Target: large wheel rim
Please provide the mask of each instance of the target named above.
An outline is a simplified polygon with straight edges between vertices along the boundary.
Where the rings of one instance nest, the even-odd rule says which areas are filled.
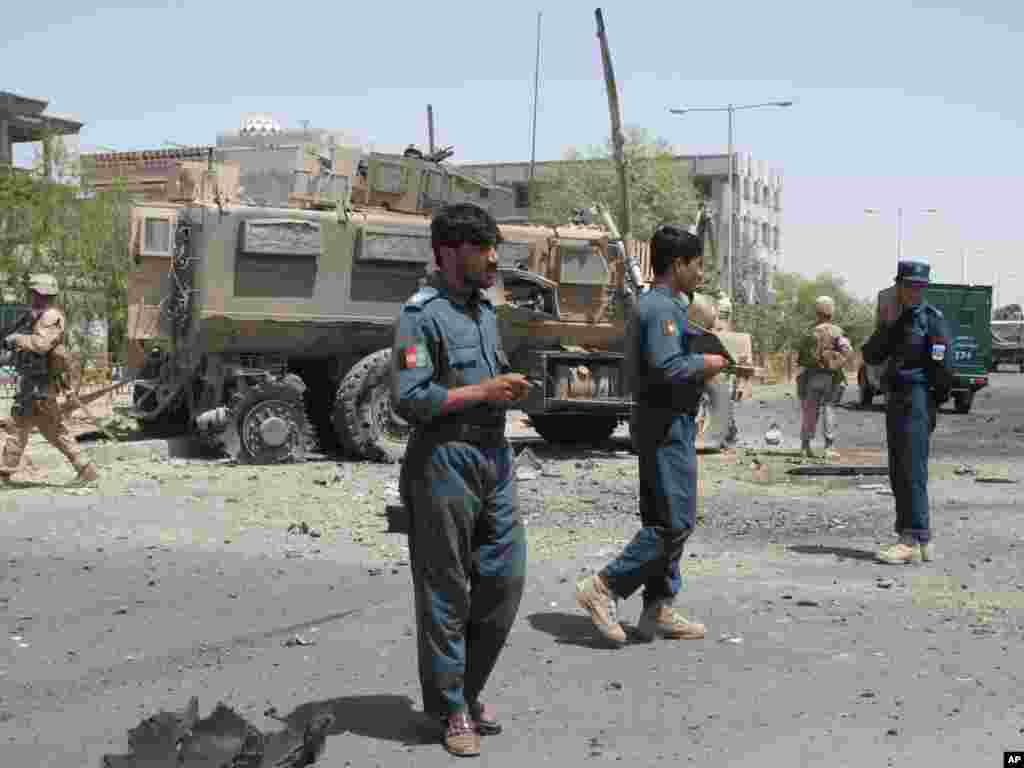
[[[394,410],[391,400],[391,393],[390,380],[375,387],[371,396],[371,416],[375,438],[397,443],[403,443],[407,441],[410,430],[409,424]]]
[[[243,449],[249,456],[264,461],[282,461],[293,457],[302,441],[301,430],[295,418],[295,405],[283,400],[273,399],[260,401],[250,408],[243,416],[240,430],[240,437]]]

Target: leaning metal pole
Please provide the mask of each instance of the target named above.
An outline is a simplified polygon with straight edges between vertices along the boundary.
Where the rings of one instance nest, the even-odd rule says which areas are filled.
[[[621,213],[619,218],[622,238],[627,241],[631,235],[631,221],[629,184],[624,146],[624,137],[621,127],[621,117],[619,101],[609,47],[601,9],[597,8],[595,12],[597,24],[597,36],[599,40],[609,105],[614,159],[617,167],[619,181]]]

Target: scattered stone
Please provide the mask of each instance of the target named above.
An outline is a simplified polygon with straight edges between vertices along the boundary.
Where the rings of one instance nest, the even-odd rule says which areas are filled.
[[[624,685],[620,682],[614,681],[610,682],[605,686],[606,690],[622,690]]]
[[[796,605],[800,607],[820,607],[820,603],[816,601],[807,599],[801,599],[796,602]]]
[[[886,735],[892,737],[898,736],[899,734],[899,730],[895,728],[891,728],[886,731]]]
[[[367,573],[371,576],[378,576],[383,574],[383,569],[378,567],[368,568]]]
[[[299,647],[312,646],[316,644],[316,641],[306,639],[299,635],[294,635],[283,642],[284,647]]]
[[[954,469],[954,473],[959,476],[970,475],[976,474],[976,470],[969,465],[963,464]]]

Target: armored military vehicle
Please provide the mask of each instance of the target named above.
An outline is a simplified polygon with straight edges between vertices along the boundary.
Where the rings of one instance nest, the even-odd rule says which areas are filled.
[[[401,156],[338,151],[324,162],[325,176],[276,205],[190,202],[176,212],[173,253],[162,302],[161,333],[171,344],[150,377],[136,381],[131,414],[150,429],[189,433],[246,464],[301,460],[313,442],[362,458],[383,458],[399,451],[409,428],[393,410],[390,398],[390,359],[394,325],[402,304],[416,291],[432,262],[429,213],[440,203],[469,199],[485,206],[498,195],[479,193],[481,183],[416,152]],[[608,320],[609,297],[616,272],[607,257],[607,231],[578,223],[556,228],[503,224],[500,278],[491,295],[499,310],[506,346],[515,367],[546,382],[526,408],[543,437],[605,438],[629,412],[629,400],[618,382],[619,353],[590,354],[584,346],[621,345],[621,324]]]

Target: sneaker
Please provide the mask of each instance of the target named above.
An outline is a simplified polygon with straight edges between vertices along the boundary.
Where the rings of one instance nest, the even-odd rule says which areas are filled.
[[[460,757],[479,756],[481,749],[480,736],[473,721],[467,712],[461,712],[447,717],[443,741],[445,747],[450,754]]]
[[[617,618],[616,601],[613,595],[607,587],[599,574],[595,574],[579,581],[576,586],[576,600],[581,609],[589,613],[591,619],[598,631],[607,639],[617,645],[624,645],[627,640],[625,632]]]
[[[668,639],[697,640],[705,637],[705,627],[702,623],[691,622],[680,614],[666,601],[660,601],[651,604],[645,608],[637,625],[637,632],[644,640],[652,641],[656,636]]]
[[[800,450],[802,455],[808,458],[814,458],[815,456],[811,447],[809,441],[802,441]]]
[[[921,546],[915,542],[901,541],[893,545],[882,548],[876,556],[876,558],[879,562],[896,565],[901,564],[908,564],[922,559],[922,555]]]

